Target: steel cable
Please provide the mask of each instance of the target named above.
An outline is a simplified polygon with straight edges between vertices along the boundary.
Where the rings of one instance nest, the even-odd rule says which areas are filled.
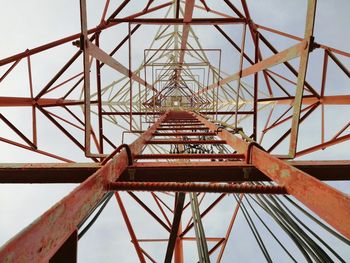
[[[305,251],[304,245],[301,241],[299,237],[296,236],[286,224],[286,223],[279,218],[263,201],[259,200],[259,198],[260,197],[256,196],[258,200],[252,198],[254,202],[256,202],[266,213],[270,215],[285,232],[291,239],[299,249],[301,253],[302,253],[304,257],[308,262],[312,262],[312,261],[309,255],[306,250]]]
[[[240,206],[242,209],[243,214],[248,224],[248,225],[252,232],[265,258],[267,262],[272,262],[272,260],[262,240],[260,235],[257,230],[254,223],[248,214],[248,213],[242,201],[240,204]],[[237,197],[235,194],[234,197],[235,198],[237,202],[239,202]]]
[[[87,225],[79,232],[78,236],[78,240],[82,238],[91,227],[96,221],[106,206],[113,195],[113,193],[111,192],[106,194],[106,197],[104,201],[97,212]],[[95,210],[90,213],[90,215],[99,207],[97,206]]]
[[[297,263],[297,260],[290,254],[286,248],[279,240],[269,227],[267,225],[264,221],[259,215],[254,208],[248,198],[248,195],[247,197],[246,195],[246,200],[251,209],[263,225],[269,232],[271,235],[282,248],[288,255],[293,261]],[[252,197],[249,196],[251,199]]]
[[[336,257],[342,262],[345,263],[344,259],[338,254],[325,242],[313,231],[307,226],[297,217],[292,213],[289,209],[280,199],[276,197],[271,197],[277,200],[289,214],[301,225],[309,232],[324,246]]]

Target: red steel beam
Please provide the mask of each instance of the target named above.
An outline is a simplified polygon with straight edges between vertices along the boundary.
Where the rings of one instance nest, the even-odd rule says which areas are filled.
[[[171,132],[163,133],[159,133],[157,132],[152,135],[154,136],[214,136],[217,134],[214,132],[177,132],[169,133]]]
[[[331,146],[350,140],[350,134],[348,134],[328,141],[312,147],[302,150],[296,153],[296,157],[298,157],[314,152],[318,150],[324,149]]]
[[[181,229],[181,218],[183,210],[185,198],[185,194],[183,193],[178,193],[177,195],[172,226],[170,235],[168,241],[168,242],[165,259],[164,262],[167,263],[171,263],[174,251],[175,250],[176,250],[176,242],[178,238],[179,229]],[[178,254],[182,255],[182,249],[180,250]],[[175,255],[175,258],[179,256]],[[176,252],[174,253],[177,254]]]
[[[117,182],[113,183],[109,183],[108,189],[112,191],[149,191],[172,192],[190,192],[213,193],[240,193],[263,194],[288,194],[283,186],[260,185],[248,184],[232,184],[212,183],[208,184],[198,183],[182,183],[174,182],[170,183],[154,182]]]
[[[243,159],[245,158],[244,154],[140,154],[142,155],[137,155],[133,157],[136,159]]]
[[[228,145],[234,148],[239,153],[247,153],[250,148],[250,157],[248,159],[254,166],[279,185],[285,187],[288,193],[292,195],[345,236],[350,238],[350,209],[350,197],[330,186],[316,179],[304,172],[290,165],[286,162],[277,158],[253,145],[251,146],[246,142],[238,137],[231,134],[227,131],[223,130],[218,132],[218,136],[222,139],[226,140]],[[216,125],[211,123],[197,114],[197,118],[204,123],[211,129],[215,129]]]
[[[125,76],[129,76],[130,74],[131,79],[158,93],[158,92],[152,85],[148,83],[144,80],[140,78],[137,74],[133,72],[129,72],[129,69],[120,63],[115,59],[91,42],[89,40],[88,45],[88,51],[90,55],[91,55],[100,61],[114,69]]]
[[[230,24],[241,24],[246,22],[246,20],[242,18],[237,18],[231,17],[229,18],[194,18],[191,20],[172,18],[136,18],[132,19],[128,18],[118,18],[110,19],[111,22],[123,23],[123,22],[135,24],[159,25],[207,25]]]
[[[75,162],[71,160],[63,157],[61,156],[55,155],[51,153],[41,150],[33,148],[24,144],[19,143],[2,137],[0,137],[0,141],[20,148],[35,152],[36,153],[44,155],[61,161],[69,163],[73,163]]]
[[[277,30],[266,26],[258,25],[260,24],[254,24],[258,27],[257,28],[274,33],[286,37],[299,41],[303,40],[303,38],[293,35]],[[348,57],[350,57],[350,53],[331,47],[321,44],[317,43],[317,46],[318,44],[320,48],[331,51],[331,52],[335,53]]]
[[[57,99],[51,98],[42,98],[38,100],[34,100],[33,98],[27,97],[29,98],[23,97],[0,97],[0,107],[17,107],[32,106],[36,105],[43,106],[43,107],[53,105],[57,106],[70,105],[78,105],[83,104],[83,101],[77,100],[66,100],[58,98]]]
[[[0,249],[0,262],[47,262],[64,243],[67,238],[74,232],[78,224],[84,219],[103,196],[106,191],[105,187],[106,181],[115,181],[122,173],[128,165],[128,156],[125,150],[123,150],[109,162],[97,171],[62,200],[57,203],[42,216],[13,238]],[[145,142],[151,137],[153,133],[166,116],[166,113],[145,133],[129,146],[132,153],[139,154],[142,150]]]
[[[128,191],[128,193],[143,209],[159,223],[166,231],[171,232],[171,230],[168,225],[164,222],[163,221],[162,219],[158,217],[156,213],[151,210],[143,201],[132,192]]]
[[[25,51],[9,57],[0,60],[0,66],[6,65],[6,64],[17,61],[22,58],[36,54],[52,48],[77,39],[82,35],[79,33],[72,35],[52,42],[36,47],[32,49],[28,49]],[[165,3],[149,9],[148,10],[136,13],[125,18],[130,18],[128,19],[134,18],[150,13],[154,12],[160,9],[162,9],[173,4],[173,3],[174,2],[170,1]],[[119,23],[111,23],[107,22],[107,23],[88,30],[87,33],[90,34],[96,33],[113,26],[117,25]],[[113,16],[112,14],[111,19]]]
[[[189,24],[192,20],[193,13],[195,4],[195,0],[187,0],[185,4],[184,16],[183,20],[184,24],[183,23],[182,31],[180,51],[179,58],[178,57],[179,66],[177,70],[175,72],[175,79],[178,84],[180,80],[180,74],[184,60],[188,39],[189,38],[190,24]]]
[[[0,120],[1,120],[12,130],[24,141],[28,144],[28,146],[32,147],[33,149],[37,149],[37,147],[34,142],[33,142],[27,137],[12,123],[2,114],[0,112]]]
[[[239,79],[240,75],[242,78],[271,67],[282,63],[292,59],[300,56],[307,45],[307,41],[303,41],[295,45],[259,62],[253,65],[231,75],[217,82],[210,85],[196,93],[198,95],[213,89],[217,87]]]
[[[199,122],[195,123],[195,122],[191,123],[172,123],[174,124],[167,123],[161,124],[160,127],[174,127],[189,126],[203,126],[203,124]]]
[[[192,16],[193,14],[195,1],[193,0],[187,0],[185,4],[184,16],[183,20],[185,24],[184,25],[182,30],[181,49],[179,57],[179,63],[182,64],[183,64],[184,60],[185,50],[186,48],[189,35],[190,27],[189,23],[192,21]]]
[[[188,130],[209,130],[209,128],[205,127],[190,127],[186,126],[188,127],[161,127],[156,130],[159,131],[171,131]]]
[[[180,140],[150,140],[145,143],[147,144],[214,144],[226,144],[226,141],[224,140],[188,140],[184,141]]]
[[[303,104],[307,105],[312,104],[314,104],[318,102],[321,104],[328,105],[349,105],[350,103],[350,95],[334,95],[332,96],[324,96],[320,98],[319,98],[312,96],[303,96],[302,103]],[[281,97],[267,98],[259,99],[258,102],[277,102],[275,103],[280,104],[291,105],[295,100],[295,96],[290,96],[292,97]]]
[[[142,163],[137,163],[129,169],[134,169],[135,173],[134,181],[151,181],[155,182],[160,181],[166,182],[177,181],[181,182],[190,181],[196,182],[233,181],[269,181],[270,179],[253,166],[242,162],[236,162],[236,164],[215,161],[217,162],[197,162],[193,163],[193,168],[183,163],[182,164],[152,163],[146,165]],[[0,164],[0,183],[81,183],[98,170],[102,165],[95,163],[67,163],[65,164],[59,163],[23,164],[17,163],[15,164]],[[303,171],[320,180],[332,181],[337,180],[350,180],[350,161],[290,161],[289,164],[298,169]],[[120,177],[120,180],[130,181],[127,169]],[[176,158],[181,160],[181,155]],[[138,158],[138,154],[133,157]]]

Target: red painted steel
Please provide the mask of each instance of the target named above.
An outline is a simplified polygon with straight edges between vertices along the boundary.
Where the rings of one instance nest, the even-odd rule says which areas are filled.
[[[224,140],[190,140],[192,139],[184,141],[182,140],[150,140],[145,143],[148,144],[208,144],[212,145],[217,144],[226,144],[226,141]]]
[[[199,154],[145,154],[133,156],[137,159],[243,159],[245,158],[244,154],[203,154],[197,153]]]
[[[5,113],[0,113],[0,121],[19,138],[0,138],[2,143],[62,161],[68,164],[0,164],[0,183],[81,183],[78,187],[0,249],[0,262],[75,262],[77,253],[77,227],[108,191],[150,191],[177,192],[173,208],[153,192],[152,196],[161,215],[157,215],[148,203],[131,192],[128,193],[138,205],[171,235],[162,241],[168,242],[165,261],[185,262],[183,241],[195,241],[194,236],[184,236],[194,227],[193,216],[186,225],[182,224],[183,213],[190,205],[184,192],[198,192],[199,206],[204,199],[206,192],[222,193],[200,214],[200,218],[207,216],[229,193],[291,194],[346,237],[350,238],[350,197],[319,180],[350,180],[349,161],[284,161],[349,141],[350,135],[346,132],[350,125],[348,120],[338,128],[329,126],[326,109],[331,106],[345,107],[350,105],[350,95],[334,88],[329,95],[326,87],[335,69],[349,79],[350,71],[342,59],[350,57],[350,53],[315,42],[313,31],[317,0],[308,0],[304,38],[255,23],[245,0],[240,1],[242,9],[228,0],[223,0],[228,10],[221,12],[212,8],[212,4],[204,0],[170,1],[160,4],[152,0],[147,1],[143,9],[122,17],[121,13],[129,8],[133,1],[125,0],[114,10],[110,10],[110,0],[106,0],[98,26],[88,29],[87,24],[86,0],[81,0],[81,32],[43,45],[0,60],[0,83],[5,82],[24,63],[29,97],[0,96],[0,109],[27,109],[31,111],[30,135]],[[42,149],[37,111],[95,164],[74,164],[72,160]],[[36,56],[72,41],[74,46],[80,48],[49,80],[47,84],[37,90],[34,73]],[[227,74],[221,71],[221,49],[206,49],[201,46],[195,33],[196,26],[211,27],[239,53],[239,72]],[[145,49],[143,65],[133,72],[133,52],[138,46],[131,42],[135,32],[153,25],[163,25],[154,40],[168,39],[155,48]],[[301,125],[310,121],[311,115],[320,110],[320,141],[303,148],[298,143],[303,134],[299,132]],[[135,230],[120,195],[116,192],[115,195],[139,261],[156,260],[143,249]],[[208,253],[212,255],[219,249],[217,262],[221,261],[244,195],[241,194],[224,237],[207,237],[205,241],[216,242]],[[323,59],[319,90],[312,86],[306,76],[309,55],[318,50],[322,51]],[[127,130],[123,133],[141,135],[133,144],[116,147],[114,139],[107,137],[105,119]],[[104,50],[103,32],[122,23],[128,27],[127,35],[109,53]],[[104,64],[124,76],[113,84],[118,88],[104,87]],[[264,35],[265,30],[272,35],[293,40],[293,45],[278,49]],[[226,31],[227,26],[243,27],[241,46]],[[286,138],[290,138],[288,155],[272,155]],[[128,48],[128,66],[123,65],[114,54],[123,48]],[[276,130],[267,152],[260,147],[265,135]],[[66,76],[75,65],[82,54],[84,65],[74,75]],[[265,123],[260,123],[260,110],[270,106]],[[168,8],[173,8],[174,15],[161,18],[157,15]],[[207,51],[214,51],[220,54],[217,62],[207,56]],[[69,99],[83,85],[83,98]],[[270,186],[251,183],[255,181],[273,181],[276,185]],[[84,144],[71,128],[76,129],[86,137]],[[300,59],[298,70],[290,63],[291,59]],[[60,96],[52,95],[68,86],[72,86]],[[249,118],[253,121],[240,127],[239,121]],[[249,45],[254,52],[248,55],[244,45]],[[84,107],[81,117],[73,108]],[[243,81],[250,77],[253,82],[252,87]],[[246,26],[251,34],[251,39],[246,38]],[[91,118],[92,112],[96,112],[96,124]],[[149,239],[148,242],[160,242],[160,239]],[[232,86],[234,80],[238,82],[237,88]],[[269,69],[277,65],[281,70]],[[190,61],[190,56],[201,61]],[[336,67],[329,71],[331,62]],[[285,83],[297,88],[291,90]],[[250,135],[245,135],[247,125]],[[260,126],[264,127],[259,138]],[[162,58],[170,58],[165,64]],[[109,147],[115,150],[109,155]],[[168,28],[175,28],[170,34]],[[266,56],[266,50],[273,54]],[[285,131],[282,125],[289,125]],[[162,140],[157,137],[171,137]],[[124,85],[124,79],[130,81]],[[202,16],[204,10],[208,15]]]
[[[107,181],[113,181],[118,178],[128,165],[128,157],[125,149],[115,158],[100,169],[86,180],[70,194],[59,202],[49,210],[45,214],[5,245],[0,251],[0,262],[45,262],[49,260],[62,245],[75,229],[78,224],[88,215],[90,210],[96,205],[106,191],[105,186]],[[151,135],[166,116],[165,114],[146,132],[130,146],[131,151],[138,154],[142,149],[145,142]]]
[[[253,166],[244,162],[218,162],[192,162],[193,167],[182,163],[166,164],[168,163],[136,163],[130,168],[135,170],[135,181],[139,181],[152,180],[156,182],[173,181],[183,182],[189,180],[194,182],[229,181],[269,181],[270,179]],[[0,164],[0,183],[9,183],[13,184],[18,183],[82,183],[90,176],[100,168],[101,164],[72,163],[61,164],[55,163],[33,164],[19,164]],[[350,166],[350,161],[290,161],[289,164],[298,169],[303,171],[320,180],[329,181],[339,181],[350,180],[350,176],[349,172]],[[165,154],[161,156],[150,156],[151,159],[158,158],[164,158],[169,159],[176,158],[181,159],[181,154]],[[192,159],[202,158],[206,159],[211,155],[207,156],[196,154],[191,154]],[[129,180],[129,173],[127,171],[121,175],[120,180]],[[142,159],[143,155],[148,159],[147,154],[134,156],[135,159]],[[221,156],[216,154],[216,158],[224,158],[231,154]],[[233,154],[233,156],[244,156],[237,154]],[[250,171],[246,174],[244,171]]]
[[[132,182],[117,182],[108,184],[108,190],[121,191],[148,191],[183,192],[191,192],[214,193],[240,193],[263,194],[288,194],[284,187],[282,186],[256,185],[246,184],[223,184],[213,183],[209,184],[189,183],[170,183]]]
[[[280,185],[286,187],[287,192],[293,195],[340,232],[344,235],[350,238],[350,229],[347,227],[350,223],[350,197],[330,186],[291,166],[287,163],[269,154],[253,145],[250,152],[252,156],[248,156],[248,160],[256,167],[274,181]],[[249,147],[248,143],[224,130],[217,133],[219,137],[226,140],[228,144],[240,153],[247,153]],[[210,129],[215,130],[216,126],[197,114],[198,119],[207,125]],[[319,201],[324,199],[328,201],[324,202]]]
[[[164,133],[159,133],[157,132],[152,135],[154,136],[214,136],[217,134],[214,132],[182,132]]]

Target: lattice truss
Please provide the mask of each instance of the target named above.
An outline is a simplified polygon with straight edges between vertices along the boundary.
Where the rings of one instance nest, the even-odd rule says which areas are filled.
[[[77,262],[77,240],[88,240],[90,231],[101,242],[106,238],[95,233],[105,225],[116,227],[102,215],[118,209],[121,232],[114,235],[123,251],[113,248],[125,262],[198,262],[229,262],[238,255],[245,261],[250,256],[268,261],[345,262],[350,259],[350,200],[342,181],[349,180],[349,161],[336,158],[349,159],[347,148],[350,137],[349,103],[350,53],[320,43],[314,32],[316,17],[316,0],[307,0],[301,8],[306,18],[298,36],[255,22],[246,0],[236,1],[182,0],[114,1],[106,0],[103,7],[95,10],[92,1],[80,0],[80,20],[81,32],[25,51],[0,60],[0,146],[6,151],[21,152],[17,160],[27,163],[2,163],[0,169],[0,183],[81,183],[78,187],[0,249],[0,262]],[[79,256],[83,261],[112,258],[113,253],[90,255],[89,247],[97,240],[89,240],[79,247]]]

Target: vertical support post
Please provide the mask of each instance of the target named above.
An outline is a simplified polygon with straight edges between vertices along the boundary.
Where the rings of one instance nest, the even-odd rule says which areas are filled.
[[[324,117],[325,119],[324,112],[324,104],[321,104],[321,143],[323,144],[325,141],[325,126]]]
[[[141,89],[141,85],[142,84],[138,83],[138,93],[139,97],[138,95],[139,103],[139,112],[142,112],[142,104],[141,102],[142,98]],[[140,130],[143,130],[142,123],[142,115],[140,114],[139,118],[139,122]]]
[[[178,238],[179,226],[181,222],[181,218],[185,199],[185,193],[178,193],[177,195],[173,221],[172,226],[171,232],[169,238],[166,254],[165,261],[163,262],[167,263],[171,263],[175,246],[176,242]]]
[[[241,83],[242,70],[243,64],[244,53],[245,47],[246,29],[246,24],[244,24],[242,34],[241,52],[240,55],[239,73],[239,77],[237,81],[237,86],[236,101],[235,120],[235,128],[237,128],[238,122],[238,118],[239,100],[239,95]]]
[[[202,263],[210,262],[207,244],[204,230],[201,219],[201,214],[200,214],[198,201],[196,193],[190,193],[190,200],[192,212],[193,222],[195,231],[197,247],[198,250],[199,262]]]
[[[182,224],[180,219],[180,221],[178,231],[178,235],[176,239],[174,251],[174,262],[177,263],[182,263],[184,262],[183,251],[183,244],[182,237],[180,237],[180,236],[182,232]]]
[[[155,89],[153,85],[154,85],[154,66],[152,63],[152,89],[153,93],[152,98],[152,111],[155,112],[155,100],[156,96]],[[153,114],[153,122],[155,122],[155,114]]]
[[[327,77],[328,59],[328,54],[327,50],[324,50],[324,55],[323,68],[322,75],[321,90],[320,95],[322,99],[324,97],[326,81]],[[325,141],[325,130],[324,113],[324,105],[325,104],[321,103],[321,143],[323,144]]]
[[[98,117],[99,137],[99,152],[101,155],[104,151],[103,148],[103,127],[102,108],[102,103],[101,84],[101,77],[100,62],[97,58],[96,60],[96,77],[98,104]],[[99,43],[100,33],[101,32],[96,33],[95,42],[97,47],[98,46],[99,48]]]
[[[88,48],[89,50],[89,40],[87,34],[87,19],[86,0],[80,0],[80,10],[81,28],[80,47],[83,52],[84,77],[84,105],[85,127],[85,154],[86,156],[90,155],[90,151],[91,147],[90,142],[91,132],[90,97],[90,72],[89,53]]]
[[[218,77],[217,93],[216,108],[216,115],[215,119],[218,120],[218,112],[219,96],[219,88],[221,88],[220,82],[221,76],[221,48],[219,51],[219,62]]]
[[[253,101],[254,99],[253,108],[253,113],[254,111],[253,120],[253,140],[256,141],[257,139],[257,119],[258,109],[257,105],[258,97],[258,73],[257,71],[254,75],[254,96]],[[255,48],[255,64],[259,62],[259,32],[257,31],[255,31],[255,42],[254,40]]]
[[[307,66],[308,62],[309,54],[312,48],[314,24],[315,19],[316,5],[317,0],[308,0],[308,5],[307,10],[305,31],[304,36],[304,40],[306,40],[307,44],[301,54],[300,61],[298,76],[296,91],[293,107],[293,116],[291,129],[290,140],[290,144],[288,156],[290,158],[294,158],[296,153],[297,145],[298,134],[302,100],[306,74],[307,72]]]
[[[35,104],[33,105],[32,106],[32,137],[33,143],[36,147],[37,145],[37,136],[36,117],[36,108]],[[32,101],[33,99],[33,88],[32,75],[31,64],[30,55],[29,57],[28,55],[27,60],[29,83],[30,94]]]
[[[132,24],[128,23],[128,59],[129,73],[130,91],[130,100],[129,105],[130,109],[129,110],[129,115],[130,121],[129,119],[130,125],[130,127],[129,128],[132,133],[132,129],[132,94],[133,96],[132,89],[132,73],[131,66],[132,68],[131,61],[131,25]]]
[[[250,14],[246,1],[247,0],[241,0],[242,5],[247,21],[248,19],[248,24],[250,31],[253,42],[254,40],[254,32],[257,32],[257,29],[252,20]],[[271,85],[267,74],[265,70],[261,71],[263,72],[264,77],[267,87],[270,96],[272,96],[273,95]],[[259,47],[258,50],[258,56],[261,61],[262,59],[262,57],[261,52]],[[234,11],[237,12],[238,15],[241,16],[238,10]]]
[[[324,96],[326,80],[327,78],[328,59],[328,54],[327,50],[324,50],[324,57],[323,66],[322,77],[321,88],[321,92],[320,94],[321,98]]]

